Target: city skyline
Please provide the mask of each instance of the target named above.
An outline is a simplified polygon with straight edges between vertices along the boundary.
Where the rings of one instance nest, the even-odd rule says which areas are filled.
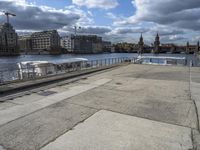
[[[153,42],[156,33],[159,32],[162,43],[177,43],[184,44],[188,41],[195,43],[200,39],[199,31],[200,27],[199,23],[200,19],[198,15],[200,11],[200,1],[196,0],[186,1],[188,0],[169,0],[165,1],[157,0],[103,0],[100,1],[96,0],[61,0],[57,1],[53,0],[50,1],[46,0],[0,0],[0,10],[10,11],[16,13],[17,17],[11,18],[11,22],[18,33],[36,32],[38,31],[52,29],[57,29],[61,35],[64,34],[69,34],[74,32],[74,26],[81,26],[77,33],[86,34],[96,34],[114,42],[124,42],[124,41],[137,43],[140,34],[142,31],[144,38],[144,42],[149,44]],[[1,23],[5,22],[6,18],[1,13],[0,19]]]

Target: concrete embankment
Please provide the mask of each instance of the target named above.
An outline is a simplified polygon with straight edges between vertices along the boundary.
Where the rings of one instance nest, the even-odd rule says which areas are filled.
[[[95,74],[86,78],[78,80],[76,82],[65,84],[20,97],[0,103],[0,144],[3,149],[20,150],[80,150],[153,150],[157,149],[162,150],[187,150],[198,149],[200,136],[199,135],[199,114],[199,94],[200,69],[196,68],[169,66],[140,65],[131,64]]]

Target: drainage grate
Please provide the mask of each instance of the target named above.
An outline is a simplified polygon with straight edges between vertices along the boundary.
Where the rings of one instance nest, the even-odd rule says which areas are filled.
[[[116,85],[122,85],[122,83],[118,82],[117,81]]]
[[[36,94],[43,96],[48,96],[56,93],[58,92],[52,91],[41,91]]]

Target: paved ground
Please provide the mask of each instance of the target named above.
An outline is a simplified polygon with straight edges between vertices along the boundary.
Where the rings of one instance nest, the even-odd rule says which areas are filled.
[[[160,66],[140,65],[132,65],[120,67],[116,69],[95,75],[83,80],[77,82],[56,87],[45,91],[24,96],[0,104],[0,148],[15,150],[19,150],[60,149],[65,150],[69,149],[78,150],[104,150],[108,150],[159,149],[167,150],[171,149],[184,150],[195,149],[199,143],[199,135],[198,108],[200,108],[200,76],[200,68],[192,68],[191,70],[187,67]]]
[[[174,150],[187,150],[193,148],[191,138],[191,132],[189,128],[182,127],[148,120],[130,116],[120,114],[102,110],[104,111],[100,111],[88,119],[83,123],[75,127],[74,130],[70,131],[57,139],[56,141],[46,146],[43,150],[100,150],[104,149],[113,150],[145,150],[143,149],[154,150],[156,149],[163,150],[169,149]],[[163,132],[157,132],[161,130]]]

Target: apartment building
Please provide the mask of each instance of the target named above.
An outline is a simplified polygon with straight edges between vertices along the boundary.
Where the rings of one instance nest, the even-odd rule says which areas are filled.
[[[26,54],[31,54],[32,52],[32,42],[31,35],[22,35],[24,36],[19,36],[18,41],[20,52]]]
[[[61,53],[60,46],[60,37],[57,31],[55,30],[52,30],[48,31],[36,32],[31,35],[32,46],[32,50],[35,51],[40,52],[38,53],[51,54],[59,54]]]
[[[74,35],[72,34],[70,35],[69,35],[61,37],[61,46],[62,48],[67,50],[69,52],[73,52],[74,48]]]
[[[102,37],[99,37],[95,35],[76,35],[78,36],[74,36],[73,41],[74,39],[74,53],[86,54],[95,53],[101,53],[103,52]]]
[[[0,25],[0,55],[3,56],[17,55],[19,54],[18,43],[18,36],[16,32],[15,31],[15,30],[12,25],[8,23],[3,23],[5,24]]]

